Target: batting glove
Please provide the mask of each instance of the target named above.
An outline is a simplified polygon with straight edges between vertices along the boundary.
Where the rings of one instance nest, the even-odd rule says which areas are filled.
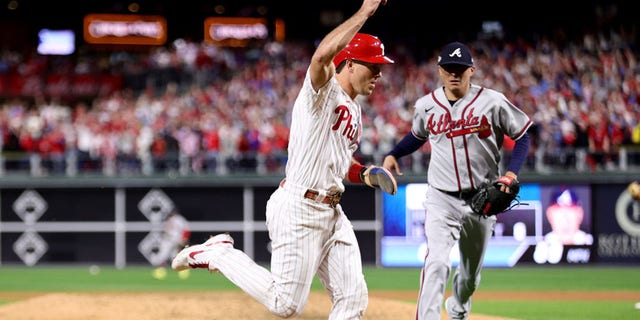
[[[393,175],[386,169],[382,167],[372,165],[365,169],[361,174],[362,181],[367,185],[374,188],[379,187],[383,191],[391,195],[395,195],[397,191],[397,183]]]

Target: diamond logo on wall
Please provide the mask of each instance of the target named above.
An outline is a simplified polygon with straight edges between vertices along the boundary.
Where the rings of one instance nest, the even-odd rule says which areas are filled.
[[[174,208],[174,204],[172,200],[162,191],[158,189],[153,189],[148,192],[138,204],[138,209],[153,223],[161,223],[164,219]]]
[[[47,203],[36,191],[32,190],[25,190],[15,201],[13,204],[13,210],[24,222],[28,224],[32,224],[36,222],[46,211],[48,207]]]
[[[15,253],[19,256],[26,265],[31,266],[35,265],[40,258],[44,255],[48,249],[48,245],[47,244],[40,235],[33,231],[27,231],[21,235],[13,245],[13,249]]]
[[[175,207],[174,202],[162,191],[158,189],[153,189],[148,192],[138,204],[138,209],[149,219],[152,224],[152,228],[161,228],[164,220]],[[138,244],[138,249],[151,264],[158,266],[164,263],[167,255],[166,248],[166,244],[163,246],[163,231],[152,231]]]
[[[155,231],[150,233],[138,244],[138,249],[143,255],[152,265],[157,266],[162,265],[165,261],[163,255],[159,254],[161,249],[162,239],[162,233]]]

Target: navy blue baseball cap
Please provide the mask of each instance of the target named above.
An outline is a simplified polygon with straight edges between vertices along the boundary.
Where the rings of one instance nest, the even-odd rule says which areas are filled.
[[[448,65],[455,64],[462,65],[470,67],[474,65],[472,56],[469,48],[465,45],[459,42],[452,42],[443,47],[438,58],[438,65]]]
[[[573,190],[564,187],[555,191],[552,196],[552,204],[557,204],[563,206],[567,206],[580,205],[580,201],[577,195]]]

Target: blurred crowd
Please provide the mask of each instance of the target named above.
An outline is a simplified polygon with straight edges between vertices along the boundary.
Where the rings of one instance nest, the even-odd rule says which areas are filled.
[[[108,90],[97,90],[94,95],[71,99],[62,94],[45,94],[47,85],[23,83],[21,88],[34,88],[30,95],[5,96],[0,99],[0,129],[3,133],[0,173],[27,172],[33,175],[71,175],[94,173],[109,175],[173,173],[183,175],[197,174],[282,173],[286,162],[290,111],[298,88],[301,84],[313,49],[309,43],[277,42],[244,48],[230,48],[179,40],[168,47],[159,47],[147,52],[110,52],[78,54],[78,58],[21,54],[5,50],[0,53],[0,75],[30,79],[29,75],[104,75],[121,79]],[[630,167],[640,167],[640,69],[638,65],[638,48],[634,47],[635,34],[612,32],[607,34],[585,34],[581,41],[558,43],[542,37],[536,41],[481,39],[468,43],[474,52],[477,69],[472,82],[502,91],[535,121],[529,132],[533,143],[525,170],[540,172],[625,170]],[[383,77],[373,95],[362,99],[364,127],[358,156],[363,163],[379,163],[392,146],[410,130],[413,104],[417,98],[439,87],[435,55],[419,60],[412,55],[409,46],[386,49],[397,62],[382,69]],[[404,159],[407,172],[420,172],[429,158],[428,143],[422,151]],[[507,139],[505,157],[513,143]]]

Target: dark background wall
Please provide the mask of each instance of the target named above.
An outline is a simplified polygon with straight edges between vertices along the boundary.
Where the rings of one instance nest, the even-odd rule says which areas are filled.
[[[630,31],[637,28],[631,1],[611,1],[589,0],[578,3],[545,0],[523,3],[508,1],[483,1],[467,2],[445,1],[391,0],[368,21],[363,31],[376,34],[384,39],[390,49],[400,42],[414,46],[417,54],[426,53],[452,40],[470,41],[476,38],[484,21],[498,21],[503,24],[506,37],[514,39],[518,37],[535,38],[543,35],[564,38],[578,37],[585,32],[605,32],[609,29],[624,27]],[[249,16],[285,20],[288,40],[316,41],[360,7],[362,1],[347,1],[337,0],[292,2],[288,1],[266,0],[240,1],[236,0],[144,1],[73,1],[69,0],[51,1],[23,1],[7,1],[0,9],[0,26],[3,30],[0,37],[3,46],[35,45],[37,31],[42,28],[72,28],[81,36],[83,16],[89,13],[107,13],[130,14],[130,3],[138,3],[136,14],[162,15],[168,20],[169,41],[179,38],[203,39],[203,19],[215,16]]]
[[[190,179],[107,178],[91,180],[75,179],[14,179],[0,183],[0,264],[25,264],[21,256],[33,251],[44,250],[36,260],[38,264],[100,263],[121,266],[149,263],[138,247],[145,237],[162,227],[142,212],[140,203],[153,190],[161,190],[189,220],[192,228],[191,242],[200,243],[210,235],[229,231],[236,241],[235,247],[249,253],[259,262],[268,263],[270,259],[268,234],[264,223],[266,202],[281,178],[275,177],[218,178]],[[524,175],[521,181],[549,185],[577,184],[590,186],[592,220],[591,224],[595,242],[590,262],[601,263],[638,263],[640,259],[640,226],[635,205],[625,192],[629,177],[618,175],[585,176],[581,177]],[[362,185],[349,185],[341,203],[352,223],[362,251],[363,263],[376,265],[380,260],[380,244],[383,220],[381,192]],[[46,208],[36,205],[40,201],[31,196],[26,209],[21,210],[17,200],[24,197],[25,192],[36,192],[46,204]],[[424,182],[423,176],[402,177],[398,183]],[[39,216],[29,222],[16,212],[40,212]]]

